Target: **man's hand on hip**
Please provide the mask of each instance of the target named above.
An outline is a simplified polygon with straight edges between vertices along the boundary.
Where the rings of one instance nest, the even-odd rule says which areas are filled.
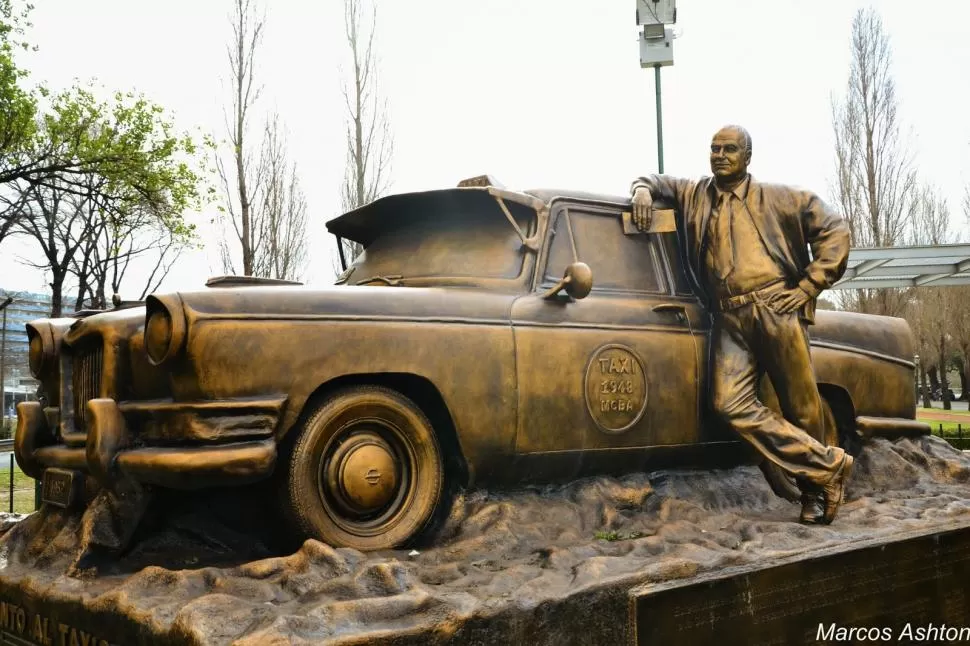
[[[645,187],[641,186],[636,189],[633,194],[631,199],[632,205],[632,219],[634,223],[641,232],[648,230],[651,223],[653,202],[651,192]]]
[[[778,292],[770,299],[769,304],[773,309],[780,314],[787,314],[796,311],[811,300],[811,296],[799,287],[796,287]]]

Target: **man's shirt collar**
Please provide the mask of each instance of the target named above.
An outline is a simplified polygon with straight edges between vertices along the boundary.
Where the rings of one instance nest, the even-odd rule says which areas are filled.
[[[747,195],[749,188],[751,179],[751,175],[747,174],[743,180],[730,191],[723,191],[717,186],[716,182],[712,182],[712,186],[714,190],[715,204],[719,199],[721,194],[726,193],[733,193],[738,199],[742,201],[746,200]]]

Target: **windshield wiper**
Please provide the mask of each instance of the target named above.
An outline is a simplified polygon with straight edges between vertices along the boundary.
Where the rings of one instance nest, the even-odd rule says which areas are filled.
[[[390,286],[398,286],[403,276],[401,275],[376,275],[356,282],[355,285],[362,285],[374,282],[383,282]]]

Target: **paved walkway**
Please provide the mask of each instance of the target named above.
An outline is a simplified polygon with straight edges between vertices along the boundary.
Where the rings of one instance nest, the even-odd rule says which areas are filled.
[[[916,418],[922,421],[932,420],[931,425],[941,422],[952,422],[955,424],[962,424],[967,431],[970,431],[970,415],[963,415],[951,413],[944,411],[935,412],[931,415],[917,415]]]
[[[968,430],[970,430],[970,416],[966,413],[955,412],[951,411],[939,410],[926,411],[922,409],[917,412],[917,419],[931,419],[937,421],[964,423],[967,425]]]

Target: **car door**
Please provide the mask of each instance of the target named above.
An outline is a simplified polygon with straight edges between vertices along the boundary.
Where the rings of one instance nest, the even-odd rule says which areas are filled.
[[[572,472],[585,471],[603,452],[650,447],[670,447],[698,442],[699,360],[701,349],[694,337],[693,327],[706,325],[706,318],[695,296],[678,288],[666,265],[667,253],[660,235],[624,235],[620,216],[623,206],[559,201],[553,208],[534,291],[514,301],[511,314],[516,349],[519,413],[515,450],[522,455],[562,452],[555,468]],[[587,297],[576,301],[563,294],[548,298],[546,293],[562,276],[566,266],[575,261],[585,262],[592,269],[593,287]]]

